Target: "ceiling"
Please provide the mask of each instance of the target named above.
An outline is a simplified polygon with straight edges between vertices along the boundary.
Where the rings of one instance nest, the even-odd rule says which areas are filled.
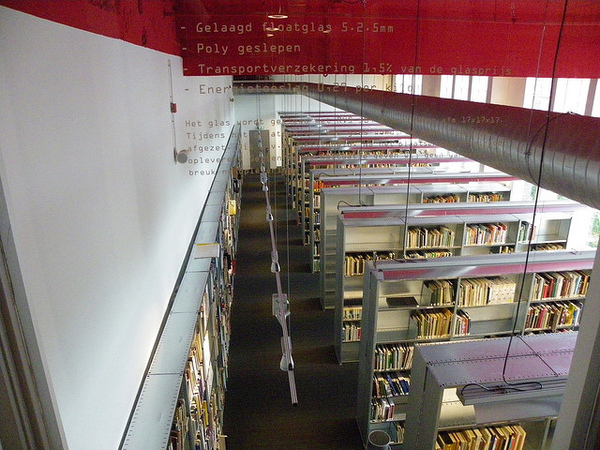
[[[185,70],[187,75],[271,75],[275,74],[300,75],[316,73],[403,73],[526,76],[600,77],[600,2],[585,0],[558,1],[522,0],[518,1],[500,0],[266,0],[253,1],[232,0],[175,0],[177,37],[181,44]],[[284,13],[287,19],[268,19],[267,14]]]
[[[596,0],[154,0],[90,0],[74,2],[70,0],[0,0],[1,5],[63,24],[183,57],[184,73],[188,75],[229,75],[250,77],[278,75],[337,74],[363,73],[370,74],[450,74],[533,77],[600,78],[600,1]],[[287,19],[269,19],[267,14],[286,13]]]

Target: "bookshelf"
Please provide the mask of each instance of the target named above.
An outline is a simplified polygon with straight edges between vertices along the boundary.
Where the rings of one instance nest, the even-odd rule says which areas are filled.
[[[526,262],[526,253],[503,254],[488,256],[463,256],[421,261],[384,261],[367,263],[363,286],[362,337],[360,344],[357,420],[364,442],[372,430],[383,430],[396,439],[398,429],[405,433],[406,448],[429,448],[430,437],[435,441],[438,428],[472,427],[482,424],[496,424],[500,422],[553,416],[545,413],[537,417],[529,410],[526,414],[504,417],[496,410],[489,411],[487,416],[495,419],[481,420],[474,415],[473,407],[462,407],[455,398],[447,398],[441,415],[441,396],[426,393],[423,397],[413,396],[414,391],[420,392],[425,379],[423,371],[416,368],[418,352],[427,347],[441,350],[445,342],[459,343],[474,342],[484,346],[486,358],[495,354],[484,344],[492,338],[511,336],[528,339],[547,336],[560,342],[572,339],[578,326],[579,317],[561,327],[562,333],[551,333],[552,329],[536,330],[526,328],[526,317],[541,299],[535,296],[537,276],[551,274],[578,278],[579,291],[565,291],[560,295],[544,300],[562,304],[585,304],[586,285],[595,257],[595,251],[572,252],[564,251],[532,252]],[[408,381],[409,394],[374,397],[374,378],[400,371]],[[415,445],[408,437],[417,431],[428,435],[425,445]],[[464,384],[478,381],[474,378],[461,378],[457,371],[447,368],[442,371],[448,377],[456,376]],[[477,295],[467,293],[467,286],[488,286]],[[409,418],[413,407],[419,410],[416,414],[422,420],[416,426]],[[448,359],[453,356],[455,347],[448,347]],[[388,407],[374,408],[378,403],[386,403]],[[421,399],[426,404],[414,407]],[[438,362],[445,359],[438,354]],[[381,411],[384,415],[372,416]],[[469,353],[474,361],[478,358]]]
[[[493,198],[507,201],[511,199],[512,191],[512,183],[490,183],[482,182],[462,184],[446,184],[440,176],[440,183],[421,185],[386,186],[327,188],[321,189],[320,202],[320,225],[317,237],[315,228],[312,259],[314,267],[318,266],[320,274],[320,295],[322,309],[329,309],[335,307],[335,285],[337,233],[337,216],[343,212],[346,217],[383,217],[397,215],[406,211],[407,204],[420,204],[421,206],[410,206],[411,215],[422,210],[425,216],[427,211],[438,210],[438,214],[447,214],[443,211],[450,211],[455,207],[448,203],[441,205],[437,203],[422,204],[430,198],[451,197],[461,203],[477,198]]]
[[[577,332],[565,334],[543,334],[465,342],[455,342],[446,344],[417,346],[414,353],[413,371],[415,381],[412,386],[406,422],[405,444],[400,448],[429,448],[430,443],[439,442],[439,435],[500,426],[511,428],[516,427],[525,435],[521,442],[513,444],[519,449],[546,449],[551,440],[550,425],[558,415],[577,337]],[[509,389],[481,396],[480,386],[505,386],[509,383],[516,383],[523,391]]]
[[[404,185],[419,186],[434,184],[439,187],[432,189],[426,188],[411,191],[408,200],[418,202],[430,197],[436,197],[445,192],[449,194],[452,188],[440,187],[443,183],[449,184],[492,183],[499,184],[500,182],[509,183],[516,178],[497,172],[483,173],[463,171],[459,172],[444,168],[428,167],[401,167],[397,168],[373,169],[358,170],[354,169],[337,170],[335,174],[325,169],[310,170],[309,183],[305,192],[309,196],[308,200],[304,199],[305,207],[305,213],[302,217],[304,229],[305,241],[311,245],[311,255],[313,262],[313,272],[318,272],[320,268],[320,241],[323,235],[320,223],[323,212],[323,201],[320,194],[322,189],[357,186],[361,186],[359,201],[364,201],[362,190],[367,198],[370,192],[367,188],[378,186],[387,187],[389,191],[381,190],[372,196],[372,201],[381,204],[385,202],[406,203],[407,196],[393,188]],[[332,203],[328,202],[328,208],[332,208]]]
[[[431,144],[421,142],[417,143],[407,138],[402,141],[402,146],[384,146],[380,145],[366,146],[302,146],[297,149],[297,155],[289,171],[294,174],[297,181],[293,186],[292,192],[302,196],[301,186],[308,186],[310,169],[364,168],[364,169],[381,167],[408,166],[410,157],[410,165],[414,167],[438,165],[449,162],[455,163],[459,162],[464,163],[471,162],[470,160],[442,149]]]
[[[359,309],[362,303],[364,270],[369,260],[417,260],[421,258],[445,260],[444,256],[481,256],[506,253],[525,252],[528,247],[519,240],[523,224],[530,220],[534,205],[526,202],[499,202],[492,207],[486,208],[487,214],[483,215],[482,206],[474,203],[444,205],[441,209],[439,204],[415,204],[397,215],[380,218],[338,217],[335,267],[327,279],[335,278],[335,284],[327,287],[334,300],[334,345],[339,363],[358,361],[359,355],[358,333],[361,325]],[[546,227],[546,221],[551,223],[548,227],[561,232],[552,236],[555,240],[551,242],[549,234],[543,234],[543,247],[534,239],[531,248],[568,248],[568,230],[575,213],[583,208],[580,204],[568,201],[558,201],[537,208],[536,223],[541,228]],[[556,305],[538,304],[538,316],[547,317],[548,312],[556,310]],[[346,318],[349,307],[354,312],[352,320]],[[348,329],[355,331],[349,340],[347,333]],[[436,262],[436,264],[449,265],[454,262]],[[453,285],[451,292],[456,291],[457,287]],[[480,238],[479,244],[474,238]]]
[[[222,433],[222,416],[227,380],[229,339],[230,335],[229,315],[232,302],[242,177],[238,169],[240,142],[239,127],[234,127],[204,206],[178,281],[173,293],[173,298],[135,404],[121,444],[122,449],[158,448],[171,449],[212,449],[225,448]]]

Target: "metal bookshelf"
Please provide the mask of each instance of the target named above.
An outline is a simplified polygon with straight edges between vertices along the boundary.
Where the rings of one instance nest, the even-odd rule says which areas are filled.
[[[406,436],[415,432],[408,418],[414,401],[412,393],[420,391],[425,375],[414,368],[415,359],[403,369],[410,377],[410,391],[408,395],[385,399],[393,404],[393,416],[385,420],[373,416],[373,378],[381,368],[376,365],[378,352],[399,345],[414,346],[416,352],[418,347],[443,348],[439,344],[444,342],[487,341],[491,338],[551,334],[558,340],[570,338],[578,328],[582,308],[585,304],[585,294],[544,299],[548,304],[573,303],[579,304],[579,315],[570,322],[564,321],[565,325],[543,329],[526,329],[525,325],[531,307],[538,304],[539,299],[534,296],[536,274],[576,271],[589,276],[594,262],[595,252],[549,251],[551,252],[531,252],[526,263],[526,253],[503,254],[488,256],[470,256],[410,262],[384,261],[367,263],[363,288],[362,333],[359,352],[359,373],[357,401],[357,421],[364,442],[372,430],[384,430],[392,435],[395,424],[405,424]],[[462,291],[458,288],[465,280],[503,280],[512,281],[511,292],[481,305],[463,303]],[[440,397],[424,395],[426,405],[415,407],[420,413],[425,409],[430,412],[423,414],[436,422],[418,422],[419,433],[436,433],[439,426],[439,410],[425,408],[440,408]],[[450,302],[441,303],[433,298],[427,286],[436,281],[446,281],[452,286],[454,297]],[[435,329],[434,334],[423,334],[419,328],[419,316],[429,314]],[[465,424],[475,424],[470,411],[457,421],[447,421],[444,426],[463,425],[464,418],[468,419]],[[469,327],[464,328],[459,326],[461,311],[467,313]],[[448,365],[445,376],[452,377],[460,373]],[[411,441],[404,441],[409,442],[404,448],[434,448],[426,446],[412,446]],[[478,381],[462,378],[462,385]],[[440,327],[449,318],[448,328]],[[566,331],[557,334],[551,331]]]
[[[228,336],[224,332],[228,318],[226,308],[232,301],[229,288],[233,282],[233,275],[226,264],[235,256],[237,228],[237,217],[231,215],[230,201],[239,201],[241,179],[237,171],[239,151],[239,127],[235,127],[231,135],[206,201],[177,285],[148,369],[145,375],[122,440],[120,449],[160,448],[167,449],[173,442],[174,433],[183,448],[214,448],[221,435],[222,411],[217,410],[222,404],[225,387],[228,344]],[[205,429],[193,430],[190,424],[198,417],[189,402],[185,376],[193,345],[199,333],[203,334],[202,339],[206,338],[206,348],[202,350],[203,394],[210,419],[196,425]],[[177,429],[176,410],[182,407],[187,408],[185,429]]]

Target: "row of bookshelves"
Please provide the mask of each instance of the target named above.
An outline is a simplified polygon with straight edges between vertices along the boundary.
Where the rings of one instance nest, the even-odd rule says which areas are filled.
[[[122,443],[123,450],[146,448],[217,450],[225,448],[222,417],[227,383],[230,334],[230,314],[234,291],[235,261],[242,178],[238,169],[240,145],[239,138],[239,127],[234,127],[208,195],[173,295],[173,299],[140,392]]]
[[[533,205],[527,202],[499,202],[496,208],[498,215],[491,212],[485,217],[490,221],[487,227],[481,220],[482,209],[473,204],[451,204],[439,209],[434,205],[428,205],[427,215],[411,216],[413,206],[421,214],[420,205],[409,205],[408,213],[392,213],[382,217],[370,217],[371,212],[364,213],[364,218],[359,211],[348,217],[344,214],[338,216],[336,229],[337,241],[335,246],[330,246],[322,258],[326,264],[321,275],[322,294],[334,297],[334,342],[339,362],[357,361],[359,348],[353,343],[347,347],[341,331],[344,327],[344,307],[349,306],[359,306],[363,295],[362,274],[369,263],[379,264],[387,261],[426,260],[451,259],[458,256],[477,256],[526,253],[530,250],[537,253],[546,248],[566,248],[571,237],[570,224],[581,205],[570,202],[559,201],[547,204],[536,213],[536,223],[544,240],[556,239],[552,244],[532,242],[522,243],[511,241],[500,244],[484,242],[478,245],[463,245],[462,238],[469,228],[502,229],[516,239],[517,231],[523,223],[530,223],[530,215],[526,211],[532,211]],[[510,276],[481,277],[471,280],[463,278],[460,282],[440,279],[431,280],[411,288],[411,296],[415,296],[419,307],[454,305],[461,307],[486,306],[516,301],[516,290],[519,280]],[[417,234],[424,235],[425,229],[428,236],[453,236],[449,230],[454,232],[454,246],[450,248],[424,248],[416,250],[404,246],[411,236]],[[452,319],[461,321],[462,327],[452,324],[451,328],[457,326],[456,334],[479,334],[484,322],[481,312],[467,311]],[[535,301],[538,294],[532,292],[532,280],[528,278],[524,297],[527,302]],[[497,333],[510,331],[504,325],[494,328]],[[462,215],[452,216],[452,208],[457,208]],[[511,308],[504,308],[504,316],[508,319]],[[572,286],[586,282],[584,276]],[[450,261],[435,264],[454,264]],[[519,214],[505,214],[514,210]],[[575,274],[568,274],[570,280]]]
[[[472,449],[525,449],[527,414],[475,417],[473,407],[462,404],[463,399],[428,398],[421,386],[429,381],[420,363],[413,373],[415,349],[491,340],[499,336],[533,337],[561,333],[570,343],[583,315],[594,251],[569,252],[572,224],[581,205],[566,201],[542,205],[511,201],[511,179],[490,188],[491,176],[483,186],[463,179],[464,186],[456,184],[456,178],[438,171],[436,182],[427,177],[436,170],[438,162],[413,159],[414,186],[381,186],[375,171],[356,178],[351,169],[368,167],[368,161],[339,156],[345,151],[334,147],[309,149],[308,141],[294,138],[290,128],[287,172],[305,235],[305,243],[311,246],[313,271],[320,271],[322,307],[335,309],[334,326],[335,347],[339,362],[359,361],[357,422],[366,447],[371,433],[383,429],[395,444],[409,443],[399,448]],[[414,438],[421,432],[407,416],[418,410],[413,416],[426,416],[426,441]],[[482,350],[464,364],[490,363],[499,352]],[[400,185],[403,169],[385,174]],[[442,353],[433,351],[432,364],[443,364]],[[448,421],[439,420],[444,411],[451,411]],[[544,422],[551,412],[532,419]],[[461,378],[459,370],[455,378],[467,384],[470,378]],[[419,396],[413,399],[413,377]],[[315,157],[320,151],[327,152],[327,158]],[[400,139],[390,148],[400,148]]]
[[[304,225],[305,235],[305,244],[315,244],[315,250],[312,256],[315,273],[320,270],[319,260],[321,241],[316,236],[317,231],[323,228],[322,222],[328,214],[336,213],[340,204],[381,205],[402,205],[407,203],[422,203],[428,195],[439,195],[450,192],[458,196],[461,202],[468,202],[480,191],[488,192],[491,187],[490,182],[507,175],[496,173],[490,173],[439,171],[432,177],[432,172],[417,172],[413,168],[410,178],[410,188],[403,186],[408,181],[408,172],[404,170],[378,174],[373,172],[362,172],[358,174],[337,172],[333,175],[324,171],[312,171],[310,180],[317,176],[320,184],[330,186],[325,190],[334,190],[341,189],[341,192],[347,192],[349,186],[357,186],[359,194],[352,194],[348,197],[341,195],[338,201],[334,204],[322,200],[324,188],[313,191],[307,188],[306,193],[308,200],[304,202],[301,221]],[[503,185],[496,185],[496,189],[510,193],[510,187]],[[462,187],[469,185],[468,189]],[[502,194],[503,198],[509,196]]]
[[[411,249],[403,249],[404,234],[403,230],[432,229],[436,221],[445,223],[444,227],[456,230],[468,228],[469,222],[478,222],[480,210],[473,208],[474,215],[409,218],[410,222],[431,225],[418,227],[404,226],[404,220],[391,218],[360,219],[338,218],[337,234],[338,240],[335,250],[337,261],[323,270],[332,274],[326,281],[332,284],[328,289],[334,293],[336,309],[334,316],[335,327],[340,331],[343,327],[343,309],[347,301],[351,301],[354,307],[359,304],[362,293],[362,278],[366,265],[370,262],[380,263],[389,260],[426,259],[438,260],[456,256],[512,253],[527,250],[527,246],[510,245],[511,252],[507,252],[508,244],[495,245],[483,244],[476,246],[455,246],[451,248],[423,249],[418,252]],[[443,294],[444,290],[435,289],[437,283],[431,282],[414,289],[421,306],[443,305],[454,300],[449,296],[436,300],[436,295]],[[481,302],[489,303],[488,298],[481,296],[491,290],[477,289],[477,282],[463,282],[461,286],[464,295],[460,296],[459,305],[477,304]],[[568,215],[549,213],[545,226],[549,230],[551,226],[557,234],[555,238],[567,242],[570,219]],[[353,361],[356,357],[356,349],[346,352],[341,349],[344,345],[340,333],[334,329],[336,351],[341,362]],[[502,223],[517,228],[522,220],[520,216],[502,214],[498,216],[488,215],[488,219],[493,220],[497,217],[506,220],[489,222],[493,224]],[[498,285],[492,288],[492,304],[499,301],[500,295],[514,296],[514,290],[502,291]],[[512,285],[505,280],[496,279],[497,283]],[[373,248],[371,253],[365,253],[360,249]],[[341,354],[354,358],[346,360]],[[457,287],[453,287],[452,292],[456,291]],[[433,292],[433,303],[430,297]],[[463,213],[470,212],[463,209]],[[338,271],[336,267],[344,269]]]
[[[466,184],[474,180],[492,179],[497,174],[469,173],[467,167],[478,171],[482,168],[466,158],[405,134],[389,132],[394,141],[376,140],[367,133],[342,136],[335,142],[328,140],[326,135],[313,139],[305,133],[314,128],[317,119],[310,113],[306,116],[286,116],[283,120],[283,171],[286,176],[286,183],[304,230],[304,244],[310,245],[313,272],[321,271],[320,257],[321,249],[320,227],[323,215],[321,211],[321,190],[327,186],[378,186],[404,185],[410,169],[412,186],[425,186],[422,192],[415,190],[410,202],[464,202],[469,201],[486,202],[510,199],[505,193],[490,189],[477,192],[469,192],[460,188],[453,192],[431,189],[430,183],[458,183],[456,176],[459,172]],[[332,124],[345,118],[339,117],[325,123]],[[319,126],[322,135],[328,127]],[[397,197],[388,203],[401,203]],[[307,122],[302,126],[298,126],[303,120]],[[334,175],[336,180],[327,181]],[[415,253],[415,257],[424,256]]]
[[[577,252],[558,251],[531,253],[526,270],[524,266],[526,254],[514,254],[444,258],[430,261],[408,264],[398,261],[368,261],[364,277],[361,341],[358,345],[359,373],[358,424],[365,441],[370,432],[380,429],[382,423],[404,424],[407,408],[411,401],[414,354],[417,343],[461,342],[464,338],[488,338],[493,336],[524,335],[542,332],[552,333],[576,329],[583,312],[589,277],[595,256],[593,251]],[[554,288],[542,289],[547,284]],[[369,386],[368,392],[363,386]]]
[[[337,303],[336,286],[337,282],[336,275],[340,252],[355,257],[360,253],[367,259],[375,252],[380,254],[394,253],[394,258],[428,258],[450,256],[478,252],[508,253],[527,250],[553,250],[566,248],[572,237],[571,222],[585,212],[585,207],[575,202],[567,201],[546,202],[538,206],[536,220],[537,233],[531,242],[518,238],[518,230],[531,222],[534,205],[530,202],[496,202],[493,208],[476,203],[430,204],[419,203],[403,205],[348,206],[349,201],[355,204],[370,199],[372,194],[358,194],[358,189],[324,190],[320,239],[319,245],[315,252],[319,251],[321,300],[323,309],[334,308]],[[511,214],[510,220],[504,223],[510,227],[510,237],[507,243],[484,246],[464,245],[464,228],[477,220],[467,217],[487,214],[486,218],[501,213]],[[429,230],[445,226],[446,235],[454,235],[453,248],[441,248],[407,249],[408,229],[414,235],[418,234],[415,230],[422,228]],[[392,224],[397,224],[396,229],[389,234],[378,233],[375,229],[388,230]],[[338,225],[347,227],[344,236],[338,236]],[[402,226],[405,221],[408,225],[405,236]],[[365,243],[360,250],[353,242]],[[463,217],[464,221],[460,226],[458,217]],[[363,273],[352,269],[357,274]]]

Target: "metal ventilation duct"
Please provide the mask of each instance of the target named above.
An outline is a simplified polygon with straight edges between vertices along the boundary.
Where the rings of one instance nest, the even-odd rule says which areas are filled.
[[[322,102],[376,121],[435,144],[557,193],[600,210],[600,118],[568,114],[551,113],[514,107],[371,90],[358,91],[353,88],[312,84],[303,84],[300,89],[303,94]]]
[[[422,96],[416,96],[376,90],[359,90],[349,87],[304,83],[299,84],[283,83],[268,93],[295,92],[408,133],[462,155],[597,209],[600,209],[600,118],[568,114],[555,113],[498,105]],[[255,93],[259,93],[260,89],[255,88]]]

